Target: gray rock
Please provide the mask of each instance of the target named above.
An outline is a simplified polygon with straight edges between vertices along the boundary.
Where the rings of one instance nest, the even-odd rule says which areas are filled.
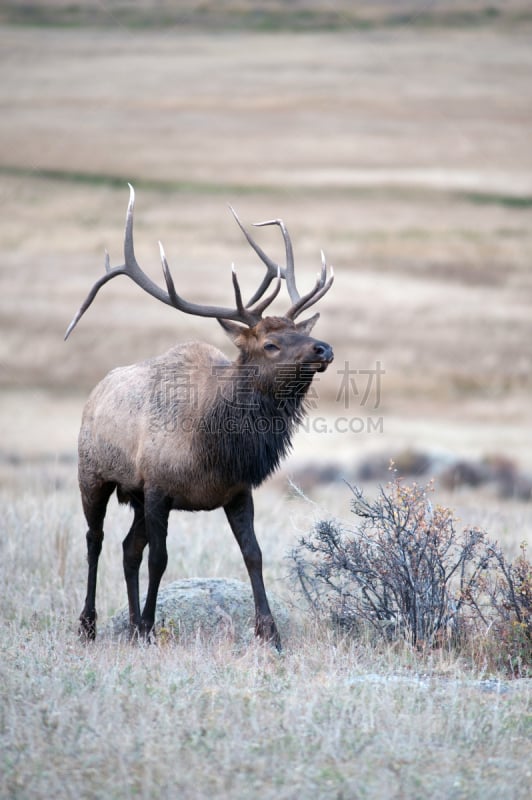
[[[254,606],[250,584],[235,580],[220,578],[190,578],[176,581],[159,590],[157,604],[155,630],[156,636],[169,635],[181,639],[192,639],[199,633],[209,639],[226,637],[237,642],[251,642],[254,637]],[[290,615],[285,604],[268,591],[270,605],[282,639],[288,636],[290,624]],[[125,607],[110,619],[103,632],[114,638],[128,635],[129,608]]]

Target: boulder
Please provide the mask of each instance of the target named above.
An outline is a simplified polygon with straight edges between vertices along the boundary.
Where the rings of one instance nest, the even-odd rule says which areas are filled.
[[[198,633],[209,639],[226,637],[237,642],[251,642],[254,637],[254,605],[250,584],[236,580],[221,578],[191,578],[176,581],[159,590],[157,603],[155,629],[156,637],[175,637],[179,639],[195,638]],[[289,631],[290,615],[284,603],[268,592],[270,606],[282,639],[286,637]],[[125,607],[112,617],[106,627],[106,633],[114,638],[128,635],[129,608]]]

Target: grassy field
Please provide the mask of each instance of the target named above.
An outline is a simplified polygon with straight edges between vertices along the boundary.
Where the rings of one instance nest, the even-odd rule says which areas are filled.
[[[136,248],[139,261],[156,280],[161,279],[156,241],[163,240],[179,292],[196,302],[231,303],[230,264],[234,261],[248,292],[262,274],[226,208],[232,202],[245,223],[282,216],[292,233],[300,286],[312,284],[322,247],[336,271],[336,284],[321,304],[317,334],[335,347],[335,362],[317,384],[317,405],[279,476],[256,492],[257,530],[264,554],[267,586],[287,600],[293,599],[286,555],[319,514],[348,515],[348,489],[325,484],[311,489],[308,503],[290,488],[287,478],[303,466],[338,463],[349,477],[358,461],[374,453],[392,454],[406,447],[460,457],[504,456],[531,471],[532,277],[531,33],[524,3],[496,4],[489,14],[481,3],[412,4],[360,3],[360,18],[346,17],[352,4],[337,4],[340,15],[326,25],[323,3],[291,3],[299,17],[283,18],[283,4],[271,2],[268,25],[226,3],[223,26],[209,3],[202,4],[205,16],[162,23],[169,4],[156,4],[161,15],[144,27],[147,4],[102,4],[88,27],[85,3],[5,3],[0,20],[1,105],[0,148],[0,491],[3,509],[0,538],[0,692],[0,798],[186,797],[260,798],[526,798],[530,789],[531,682],[490,673],[488,666],[445,651],[426,654],[339,639],[294,607],[295,628],[280,657],[259,646],[246,649],[201,639],[138,649],[102,640],[84,649],[75,635],[85,584],[85,531],[76,486],[76,434],[87,392],[106,371],[196,337],[232,351],[215,322],[185,316],[162,307],[123,280],[106,286],[67,344],[62,339],[67,323],[102,270],[104,249],[120,264],[128,180],[137,187]],[[246,577],[222,513],[173,516],[165,583],[184,576]],[[499,498],[488,488],[437,494],[467,524],[479,524],[513,556],[521,540],[532,540],[532,504]],[[128,512],[110,504],[97,607],[102,622],[125,603],[120,544],[129,524]],[[342,369],[371,370],[379,362],[385,370],[380,403],[360,404],[360,396],[342,393]],[[282,258],[278,230],[263,229],[256,236],[274,257]],[[361,428],[340,429],[337,420],[362,420]],[[383,418],[380,433],[367,423]]]
[[[0,796],[8,798],[125,798],[162,796],[240,798],[356,798],[527,798],[530,784],[531,680],[503,681],[452,653],[436,652],[422,656],[402,647],[379,648],[360,641],[343,640],[293,609],[294,629],[281,656],[259,645],[246,648],[224,641],[169,642],[149,647],[134,647],[103,639],[87,648],[77,641],[75,623],[83,599],[84,557],[83,524],[72,477],[46,484],[42,475],[27,476],[26,491],[2,491],[3,525],[0,576],[3,589],[1,647],[2,653]],[[239,553],[217,512],[195,518],[188,514],[171,521],[167,580],[196,575],[245,577]],[[287,576],[286,551],[317,512],[266,489],[258,494],[258,521],[267,563],[266,577],[271,590],[287,598],[294,595]],[[127,512],[112,507],[101,566],[99,610],[101,621],[125,602],[119,548]]]

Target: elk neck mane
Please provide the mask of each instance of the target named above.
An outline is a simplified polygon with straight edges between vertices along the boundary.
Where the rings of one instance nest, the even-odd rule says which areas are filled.
[[[311,380],[311,375],[293,375],[288,379],[296,390],[283,390],[283,380],[277,380],[273,388],[271,377],[269,385],[261,385],[261,380],[244,365],[236,365],[236,371],[232,371],[232,397],[219,393],[211,406],[206,412],[196,433],[201,450],[206,456],[210,468],[221,473],[226,480],[236,484],[243,482],[255,487],[259,485],[278,468],[281,460],[291,450],[291,439],[297,427],[302,421],[306,412],[305,399]]]

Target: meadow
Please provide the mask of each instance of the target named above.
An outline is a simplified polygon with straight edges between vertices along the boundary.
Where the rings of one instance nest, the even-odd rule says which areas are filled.
[[[390,19],[385,2],[367,23],[324,24],[318,2],[296,31],[239,18],[239,25],[173,23],[120,16],[132,4],[102,5],[91,23],[82,4],[44,3],[6,5],[0,20],[1,100],[0,153],[0,491],[3,509],[0,538],[0,798],[185,797],[260,798],[526,798],[531,784],[531,679],[514,680],[488,663],[453,650],[418,652],[401,643],[386,646],[341,635],[307,613],[290,580],[287,554],[318,517],[349,517],[349,492],[344,483],[319,482],[298,493],[289,480],[307,467],[331,464],[351,481],[363,459],[410,448],[448,458],[504,457],[530,473],[532,317],[531,226],[532,189],[530,23],[518,2],[497,14],[481,14],[476,3],[449,4],[453,18]],[[106,286],[67,343],[62,340],[67,323],[104,267],[104,249],[120,264],[128,180],[137,188],[135,238],[138,261],[156,280],[162,280],[156,241],[163,240],[178,290],[195,302],[230,304],[232,261],[247,292],[256,286],[261,270],[226,208],[232,203],[245,223],[282,216],[292,234],[299,285],[311,285],[320,263],[320,247],[335,268],[336,284],[321,304],[317,334],[335,348],[335,363],[319,380],[309,427],[297,435],[292,454],[274,479],[256,492],[257,532],[264,553],[266,586],[291,604],[295,626],[281,653],[203,637],[135,647],[103,638],[87,648],[76,637],[85,588],[85,530],[76,483],[76,438],[82,406],[91,387],[110,369],[161,352],[177,341],[198,338],[232,352],[216,322],[185,316],[152,301],[123,278]],[[166,582],[195,575],[246,579],[243,562],[221,513],[172,515]],[[453,507],[464,525],[480,525],[513,556],[532,535],[532,503],[503,497],[489,486],[437,490],[437,499]],[[98,608],[101,623],[126,603],[120,553],[130,514],[111,502],[100,569]],[[384,370],[380,398],[341,388],[347,370],[373,370],[378,362]],[[257,238],[274,258],[283,258],[277,230],[257,228]],[[462,6],[476,18],[456,16]]]
[[[157,646],[133,646],[104,638],[88,647],[77,641],[75,622],[83,600],[84,558],[83,524],[73,478],[45,486],[41,474],[23,490],[3,491],[2,584],[2,761],[0,797],[119,798],[164,796],[248,798],[252,792],[263,798],[342,797],[526,798],[530,781],[530,679],[510,681],[447,651],[420,654],[400,645],[384,647],[338,635],[305,615],[299,603],[293,607],[294,629],[281,655],[261,645],[243,647],[223,638],[160,642]],[[169,537],[169,567],[164,581],[197,575],[245,577],[241,558],[220,515],[214,513],[173,519]],[[288,599],[294,592],[287,579],[286,549],[294,542],[294,532],[309,525],[317,512],[265,489],[259,501],[258,523],[267,564],[266,579],[270,590]],[[101,621],[126,601],[121,571],[120,534],[125,530],[127,511],[112,507],[100,573],[99,610]]]

